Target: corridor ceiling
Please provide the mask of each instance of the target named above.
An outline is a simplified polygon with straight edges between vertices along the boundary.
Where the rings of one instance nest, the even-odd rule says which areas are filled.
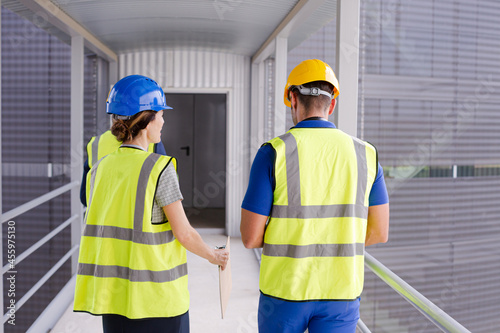
[[[66,13],[117,54],[141,50],[176,49],[191,49],[231,53],[249,56],[253,56],[300,1],[293,0],[82,0],[52,0],[51,6]],[[336,0],[310,0],[318,5],[316,10],[304,20],[298,20],[288,40],[288,50],[292,49],[335,17],[336,13]],[[69,37],[53,26],[41,22],[44,16],[34,11],[31,3],[46,3],[50,0],[3,0],[2,5],[67,41]]]

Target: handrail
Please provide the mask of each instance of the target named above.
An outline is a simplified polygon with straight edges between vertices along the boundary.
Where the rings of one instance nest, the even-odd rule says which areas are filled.
[[[73,215],[59,226],[30,247],[18,256],[15,259],[13,266],[16,266],[23,260],[32,253],[49,241],[74,221],[78,218],[78,215]],[[2,274],[4,274],[11,269],[12,264],[8,263],[8,264],[4,265],[2,269]]]
[[[16,307],[15,311],[17,312],[35,292],[43,286],[43,285],[71,256],[74,253],[79,249],[79,245],[75,245],[38,281],[17,303],[16,301]],[[3,323],[7,322],[10,316],[8,311],[3,317]]]
[[[365,265],[373,271],[376,275],[397,292],[425,316],[430,321],[444,332],[453,333],[470,333],[470,331],[465,328],[445,312],[421,294],[402,279],[369,254],[365,252]]]
[[[76,282],[76,274],[74,274],[66,284],[32,324],[26,332],[27,333],[51,332],[59,321],[63,317],[65,312],[74,300],[74,294]],[[64,332],[78,332],[79,330],[74,326],[68,323],[68,324],[64,326]]]
[[[357,327],[360,331],[362,333],[371,333],[370,329],[366,326],[366,325],[361,319],[361,318],[358,320]]]
[[[365,252],[365,265],[375,273],[381,280],[387,284],[397,292],[405,299],[416,308],[430,321],[444,332],[449,333],[472,333],[460,324],[445,312],[438,307],[412,287],[402,279],[373,257],[369,253]],[[362,333],[371,333],[367,326],[360,319],[358,322],[358,329],[360,329]],[[253,249],[260,266],[262,249]]]
[[[24,213],[35,207],[36,207],[66,192],[79,185],[79,181],[73,181],[41,196],[34,199],[11,210],[5,213],[0,214],[1,216],[1,223],[7,222],[15,217]]]

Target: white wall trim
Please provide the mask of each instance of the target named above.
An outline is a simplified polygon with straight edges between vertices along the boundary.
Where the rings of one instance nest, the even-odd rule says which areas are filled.
[[[339,81],[340,93],[334,117],[334,121],[338,128],[351,135],[356,136],[357,132],[358,89],[359,65],[359,32],[360,10],[360,0],[337,0],[337,36],[336,59],[336,73]]]
[[[84,38],[81,36],[73,36],[71,39],[71,78],[70,127],[70,169],[71,181],[80,183],[83,172],[84,153],[83,130],[84,118],[83,113],[84,91]],[[78,186],[71,189],[71,215],[77,215],[78,217],[71,225],[71,243],[73,247],[80,243],[81,231],[81,226],[83,222],[83,208],[80,202],[80,190]],[[78,258],[77,252],[71,257],[72,265],[72,274],[76,273]]]
[[[283,92],[287,82],[287,78],[288,40],[287,38],[277,37],[276,42],[274,81],[274,133],[273,138],[286,133],[286,107],[283,101]]]

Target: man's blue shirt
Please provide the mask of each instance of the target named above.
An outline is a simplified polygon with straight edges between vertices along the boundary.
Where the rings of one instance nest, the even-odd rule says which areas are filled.
[[[263,145],[258,151],[256,155],[251,168],[248,188],[242,204],[242,208],[261,215],[269,216],[272,209],[274,188],[275,183],[274,172],[275,153],[273,149],[270,145]],[[377,176],[370,193],[369,198],[369,206],[374,206],[388,203],[389,201],[382,168],[379,163]],[[302,121],[297,124],[294,128],[335,128],[334,124],[325,120],[315,118]]]

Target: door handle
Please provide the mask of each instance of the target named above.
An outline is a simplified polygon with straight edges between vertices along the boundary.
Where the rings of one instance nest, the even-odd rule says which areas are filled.
[[[189,156],[190,154],[190,146],[186,146],[179,148],[182,150],[186,150],[186,156]]]

